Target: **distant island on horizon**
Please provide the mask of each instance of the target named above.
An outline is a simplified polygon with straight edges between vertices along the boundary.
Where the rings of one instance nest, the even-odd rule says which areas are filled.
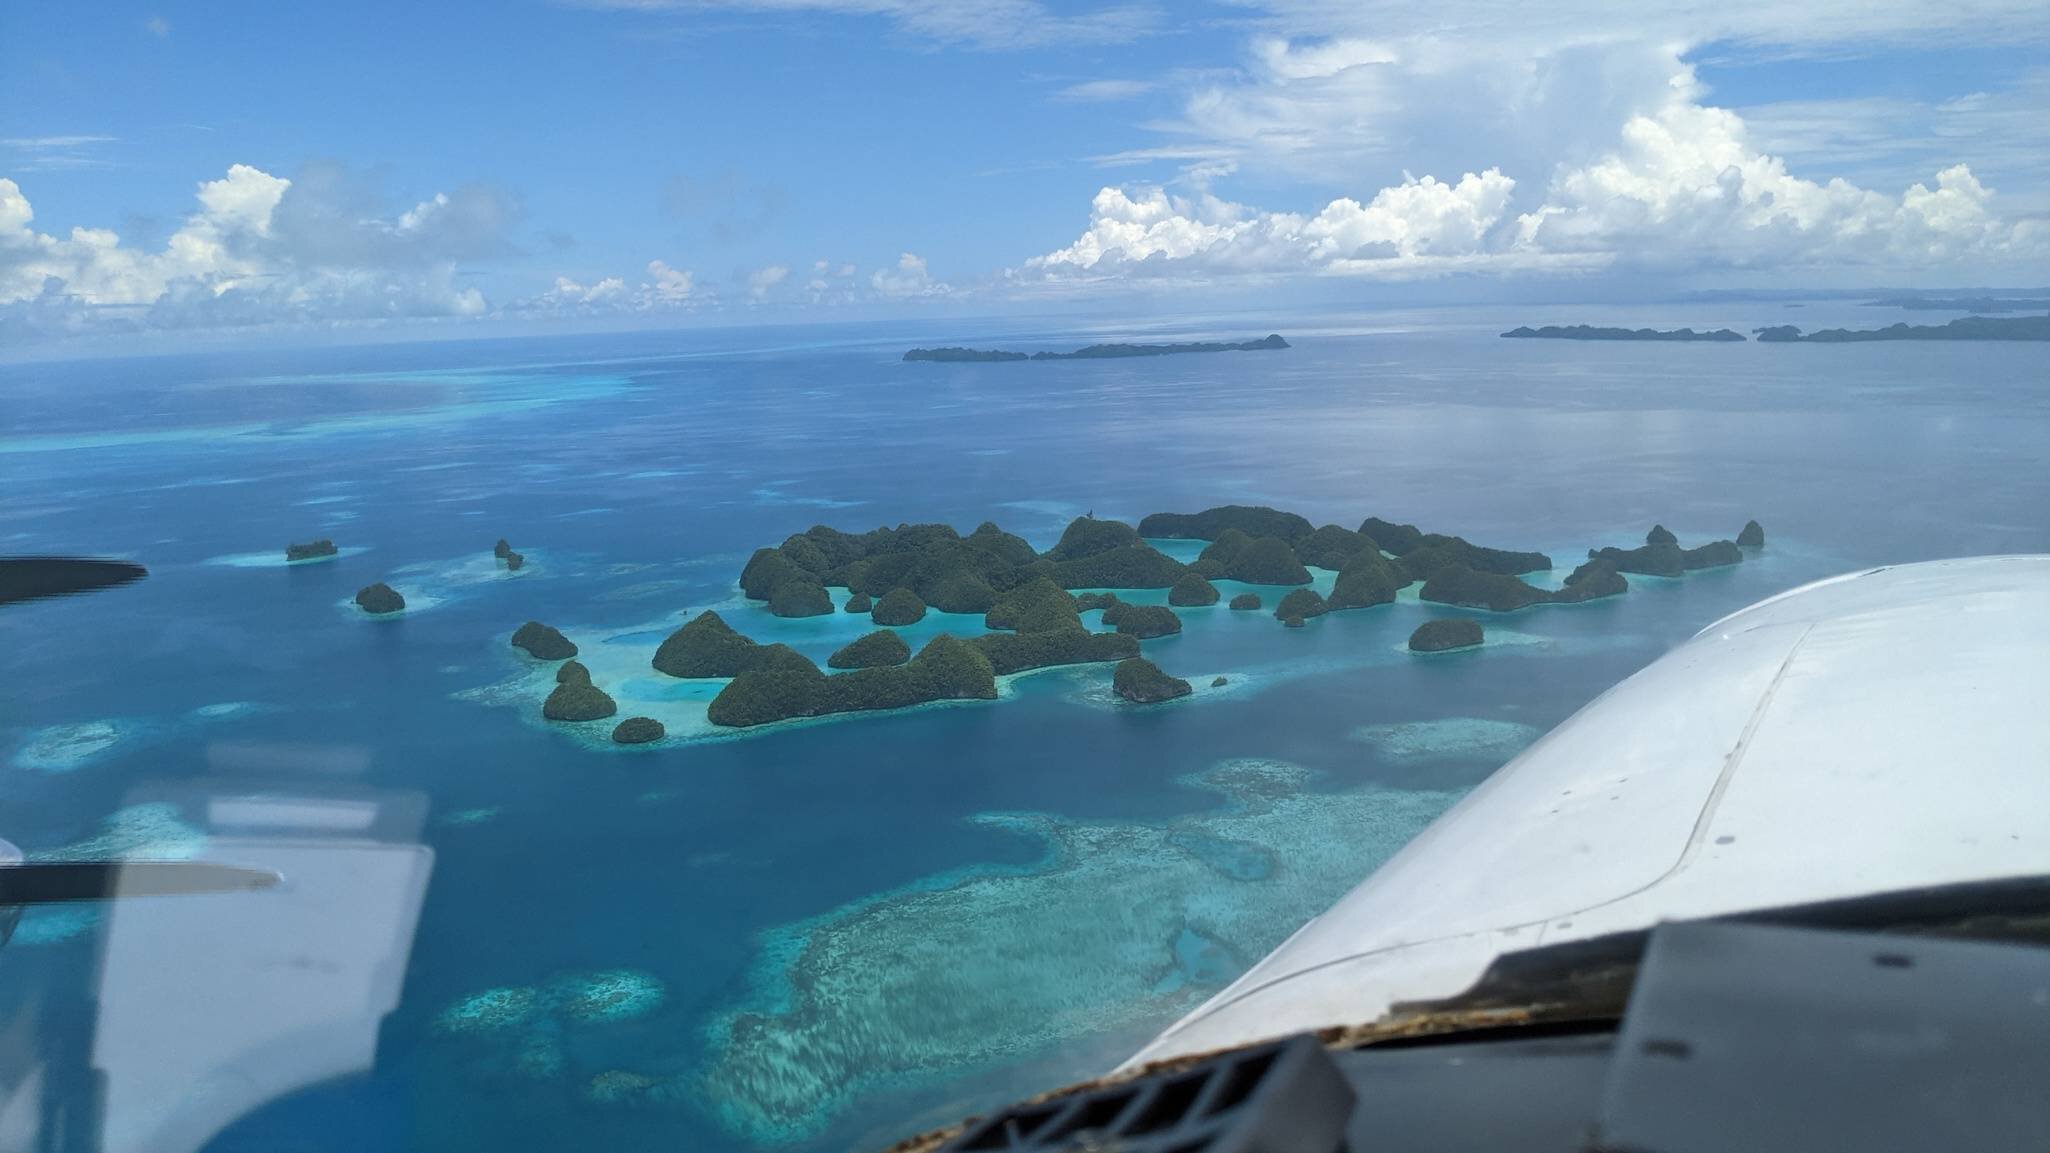
[[[1772,326],[1756,330],[1758,341],[1768,343],[1854,343],[1887,341],[2050,341],[2050,312],[2043,315],[1998,318],[1971,316],[1955,319],[1943,325],[1918,326],[1899,323],[1883,328],[1867,330],[1827,329],[1804,335],[1799,327],[1790,325]]]
[[[1546,326],[1534,329],[1524,325],[1498,335],[1505,338],[1622,341],[1676,341],[1745,342],[1747,337],[1728,329],[1698,332],[1690,328],[1663,331],[1647,328],[1633,329],[1584,325]]]
[[[1160,344],[1105,343],[1092,345],[1070,352],[1042,352],[1029,353],[1001,350],[979,350],[962,347],[914,348],[904,353],[903,360],[952,363],[967,362],[994,362],[1093,359],[1112,359],[1149,356],[1222,352],[1280,350],[1292,347],[1279,334],[1270,334],[1264,338],[1237,342],[1195,342]]]
[[[1929,311],[1956,311],[1980,314],[2043,310],[2050,309],[2050,299],[1975,296],[1971,297],[1898,297],[1867,301],[1866,306]]]

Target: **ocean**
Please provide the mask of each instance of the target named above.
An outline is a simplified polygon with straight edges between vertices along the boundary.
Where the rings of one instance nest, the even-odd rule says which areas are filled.
[[[148,566],[147,580],[87,596],[0,608],[0,834],[32,855],[182,857],[286,864],[276,891],[31,910],[0,957],[0,1086],[38,1085],[29,1128],[87,1117],[110,1148],[253,1150],[860,1150],[1113,1064],[1322,909],[1521,747],[1697,629],[1760,597],[1858,567],[1970,554],[2050,551],[2050,386],[2038,346],[1958,343],[1798,346],[1500,341],[1514,324],[1880,326],[1906,314],[1848,303],[1719,303],[1632,308],[1475,308],[1076,326],[923,322],[468,341],[0,365],[0,553],[122,556]],[[823,657],[870,626],[859,616],[777,620],[734,585],[749,552],[809,527],[994,522],[1045,549],[1073,517],[1120,518],[1261,503],[1353,528],[1369,514],[1555,558],[1554,581],[1595,546],[1633,546],[1657,522],[1693,545],[1762,521],[1768,544],[1735,567],[1633,584],[1622,598],[1483,616],[1487,647],[1418,658],[1403,643],[1423,619],[1458,614],[1414,598],[1283,628],[1270,614],[1186,608],[1182,635],[1143,642],[1146,655],[1199,690],[1165,706],[1120,704],[1101,665],[1006,677],[1000,699],[725,731],[702,721],[714,685],[670,680],[645,663],[664,634],[708,607],[745,634]],[[632,750],[538,715],[551,676],[507,644],[529,618],[563,628],[622,710],[664,718],[670,738]],[[1099,340],[1247,339],[1276,331],[1290,350],[1052,363],[904,364],[912,345],[1066,349]],[[368,620],[348,602],[374,580],[407,596],[402,618]],[[334,560],[285,566],[287,542],[332,537]],[[930,615],[906,637],[981,631],[980,618]],[[510,574],[490,554],[501,536],[528,559]]]

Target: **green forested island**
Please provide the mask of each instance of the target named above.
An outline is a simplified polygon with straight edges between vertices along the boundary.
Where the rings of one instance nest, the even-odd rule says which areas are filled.
[[[1759,342],[1768,343],[1850,343],[1888,341],[2050,341],[2050,312],[2040,316],[2004,317],[1967,316],[1939,325],[1922,326],[1897,323],[1884,328],[1867,330],[1827,329],[1804,335],[1799,327],[1787,325],[1756,329]]]
[[[1746,336],[1728,329],[1698,332],[1690,328],[1663,331],[1648,328],[1632,329],[1583,325],[1547,326],[1535,329],[1523,325],[1499,335],[1504,338],[1520,338],[1613,341],[1669,341],[1746,342]]]
[[[833,588],[849,589],[846,612],[865,607],[878,629],[833,653],[826,670],[789,646],[756,644],[712,611],[699,614],[663,641],[650,663],[661,673],[684,678],[729,678],[712,702],[708,719],[720,726],[750,726],[788,719],[996,695],[995,677],[1060,665],[1120,663],[1118,695],[1131,702],[1156,701],[1187,691],[1186,683],[1141,658],[1140,643],[1181,632],[1181,611],[1260,609],[1258,594],[1237,593],[1225,607],[1213,579],[1274,586],[1280,594],[1272,616],[1293,629],[1329,613],[1387,605],[1406,586],[1421,584],[1420,600],[1505,613],[1538,605],[1577,603],[1625,593],[1625,572],[1667,576],[1744,560],[1743,548],[1763,547],[1763,530],[1753,520],[1738,537],[1688,548],[1660,525],[1636,549],[1598,548],[1555,589],[1526,581],[1522,575],[1554,570],[1547,554],[1495,548],[1371,516],[1355,528],[1314,524],[1299,515],[1261,506],[1221,506],[1196,513],[1155,513],[1133,525],[1086,516],[1074,519],[1045,553],[989,521],[965,535],[946,524],[903,524],[853,533],[820,524],[752,554],[738,578],[743,594],[781,617],[833,613]],[[979,615],[987,633],[964,638],[942,633],[914,654],[893,629],[921,621],[931,612]],[[607,703],[575,688],[560,692],[553,717],[596,713]],[[1198,559],[1186,565],[1151,546],[1148,537],[1205,541]],[[1419,648],[1471,635],[1465,623],[1425,629]],[[1114,590],[1167,590],[1168,605],[1122,601]],[[1328,595],[1312,590],[1311,566],[1335,574]],[[1098,612],[1095,628],[1082,615]]]
[[[1101,359],[1216,352],[1279,350],[1291,347],[1279,334],[1270,334],[1264,338],[1237,342],[1195,342],[1155,344],[1108,343],[1091,345],[1071,352],[1042,352],[1029,353],[1000,350],[979,350],[960,347],[914,348],[903,354],[904,361],[957,362],[992,362]]]
[[[1414,630],[1408,642],[1408,648],[1413,652],[1430,653],[1477,647],[1484,643],[1484,631],[1480,622],[1469,618],[1443,618],[1425,622]]]

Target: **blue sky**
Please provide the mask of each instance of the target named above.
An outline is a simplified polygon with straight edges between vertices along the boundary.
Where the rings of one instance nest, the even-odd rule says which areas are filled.
[[[2041,3],[1766,2],[1512,5],[1503,0],[1446,0],[1429,6],[1308,0],[1207,4],[1042,4],[1027,0],[602,0],[590,3],[10,5],[0,23],[0,333],[24,341],[132,331],[394,324],[682,323],[931,310],[1053,311],[1192,294],[1215,306],[1292,294],[1367,299],[1389,286],[1510,281],[1567,299],[1618,281],[1655,286],[2038,283],[2050,260],[2050,17]]]

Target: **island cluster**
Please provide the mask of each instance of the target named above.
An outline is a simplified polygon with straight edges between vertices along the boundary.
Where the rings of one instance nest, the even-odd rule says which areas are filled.
[[[831,654],[824,668],[785,644],[761,644],[736,630],[716,611],[703,611],[667,636],[651,658],[652,669],[672,678],[726,680],[708,707],[711,724],[734,727],[943,701],[995,698],[998,677],[1054,666],[1113,663],[1112,690],[1125,701],[1148,705],[1188,695],[1193,688],[1140,654],[1140,643],[1181,632],[1180,610],[1218,605],[1218,579],[1278,588],[1273,618],[1294,629],[1326,614],[1392,603],[1403,588],[1419,584],[1418,599],[1447,606],[1500,612],[1621,595],[1629,586],[1624,574],[1667,576],[1742,562],[1745,549],[1763,547],[1763,530],[1754,520],[1734,539],[1685,547],[1663,526],[1654,526],[1641,547],[1596,549],[1553,590],[1520,578],[1555,568],[1547,554],[1494,548],[1371,516],[1353,529],[1263,506],[1223,506],[1196,513],[1155,513],[1134,524],[1087,516],[1074,519],[1046,552],[989,521],[964,534],[945,524],[903,524],[855,533],[820,525],[753,552],[737,578],[741,592],[776,616],[798,618],[842,612],[867,614],[876,628]],[[615,716],[617,706],[575,659],[576,645],[551,626],[531,620],[514,633],[511,643],[536,661],[563,661],[542,713],[550,721],[597,721]],[[1410,650],[1424,653],[1470,648],[1484,642],[1477,620],[1429,621],[1410,638]],[[979,615],[988,633],[967,637],[941,633],[915,651],[895,630],[934,613]],[[637,716],[620,722],[612,736],[623,744],[658,740],[660,723]],[[1205,541],[1195,561],[1185,564],[1152,546],[1149,537]],[[1115,590],[1165,590],[1167,604],[1125,602]],[[1262,596],[1245,592],[1230,599],[1229,611],[1260,611]],[[1334,574],[1328,595],[1313,589],[1312,566]],[[837,611],[832,589],[847,590]]]

